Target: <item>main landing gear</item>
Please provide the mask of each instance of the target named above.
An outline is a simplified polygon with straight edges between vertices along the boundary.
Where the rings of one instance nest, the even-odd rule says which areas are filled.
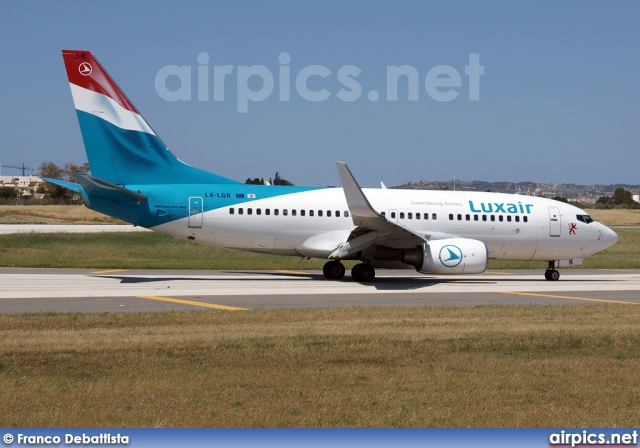
[[[354,281],[359,282],[371,282],[375,277],[375,269],[370,265],[365,263],[361,263],[354,266],[351,272],[351,275]],[[323,274],[327,279],[338,280],[343,278],[345,274],[345,267],[340,261],[328,261],[323,268]]]
[[[323,271],[324,276],[328,279],[337,280],[344,278],[345,273],[345,267],[341,262],[337,261],[330,261],[324,264]]]
[[[545,279],[549,281],[555,281],[559,280],[560,276],[560,273],[555,269],[555,265],[554,261],[549,261],[547,270],[545,272]]]

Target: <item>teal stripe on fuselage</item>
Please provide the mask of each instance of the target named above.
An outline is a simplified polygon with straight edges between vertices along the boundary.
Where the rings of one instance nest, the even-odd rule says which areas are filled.
[[[164,145],[157,136],[145,132],[122,129],[95,115],[77,110],[78,118],[92,174],[96,177],[122,186],[157,184],[242,184],[234,180],[192,167],[178,160]]]
[[[88,196],[90,208],[103,213],[143,227],[149,228],[187,217],[189,213],[189,197],[198,197],[203,198],[204,212],[239,204],[247,205],[254,201],[320,189],[328,187],[267,186],[239,184],[210,184],[162,185],[127,185],[128,189],[145,194],[148,198],[139,202],[134,201],[116,202],[106,199],[93,196]]]

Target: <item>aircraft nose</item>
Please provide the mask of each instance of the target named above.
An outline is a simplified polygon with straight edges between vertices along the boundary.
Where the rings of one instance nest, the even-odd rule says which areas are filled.
[[[618,235],[611,229],[601,224],[601,228],[599,231],[599,239],[602,245],[602,249],[606,249],[614,244],[618,241]]]

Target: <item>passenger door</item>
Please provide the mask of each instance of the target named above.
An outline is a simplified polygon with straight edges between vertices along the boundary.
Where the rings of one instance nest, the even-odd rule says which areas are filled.
[[[550,229],[550,237],[557,237],[561,236],[561,219],[560,212],[559,208],[555,207],[549,207]]]

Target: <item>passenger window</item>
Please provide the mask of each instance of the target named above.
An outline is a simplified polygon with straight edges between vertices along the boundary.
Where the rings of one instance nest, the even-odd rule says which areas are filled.
[[[292,215],[293,216],[297,216],[297,212],[296,209],[292,209],[291,213]]]
[[[504,220],[502,215],[499,215],[498,219],[500,222],[504,222],[502,221]]]
[[[279,215],[279,209],[274,209],[274,215],[277,216]]]
[[[310,210],[309,212],[309,216],[312,217],[314,216],[314,210]]]
[[[520,217],[519,216],[515,216],[515,222],[520,222]]]
[[[270,215],[270,210],[268,207],[265,211],[266,216],[267,215]]]
[[[413,214],[409,212],[408,214],[407,212],[407,217],[408,219],[412,219],[413,218]]]
[[[487,220],[487,215],[482,215],[482,220],[486,222]]]
[[[318,210],[318,217],[322,217],[323,215],[323,214],[322,210]]]
[[[305,216],[305,211],[304,209],[300,211],[300,216],[304,216],[303,217]]]
[[[238,210],[238,214],[241,215],[242,215],[244,211],[243,212],[243,208],[239,208]]]
[[[462,220],[462,216],[463,215],[459,214],[458,213],[457,218],[460,222]]]
[[[327,210],[327,217],[331,217],[332,215],[331,216],[331,211],[329,210]]]
[[[495,215],[491,215],[490,219],[493,223],[495,220]]]
[[[432,214],[432,219],[435,220],[437,220],[437,214],[435,213]]]
[[[341,211],[337,210],[335,212],[335,217],[339,218],[340,216],[340,212]]]
[[[344,211],[344,217],[349,217],[349,213],[348,211]],[[383,211],[383,215],[384,217],[384,213]]]
[[[252,215],[253,211],[252,208],[248,208],[247,210],[247,214],[250,215]]]
[[[523,220],[525,223],[528,222],[528,218],[529,217],[525,216],[524,215]]]
[[[262,212],[260,208],[257,208],[256,210],[256,214],[259,215],[261,215]]]
[[[450,220],[454,220],[454,215],[453,214],[449,214],[449,218]]]
[[[406,218],[405,217],[405,216],[404,212],[400,212],[399,214],[399,218],[402,219]]]
[[[381,212],[381,215],[384,217],[386,217],[386,212],[382,211],[384,212]]]
[[[467,213],[465,217],[467,221],[470,221],[470,215],[468,214]]]
[[[424,219],[427,220],[429,219],[429,215],[428,213],[424,213]]]
[[[416,219],[420,219],[421,215],[420,213],[416,213]]]
[[[283,216],[288,216],[288,209],[283,209]]]
[[[512,218],[509,214],[507,217],[507,221],[510,222],[512,221]]]
[[[394,219],[396,218],[396,212],[391,212],[391,218]]]
[[[234,208],[233,207],[229,209],[229,214],[234,214],[235,212]]]
[[[474,215],[474,221],[478,221],[479,219],[479,215]]]

